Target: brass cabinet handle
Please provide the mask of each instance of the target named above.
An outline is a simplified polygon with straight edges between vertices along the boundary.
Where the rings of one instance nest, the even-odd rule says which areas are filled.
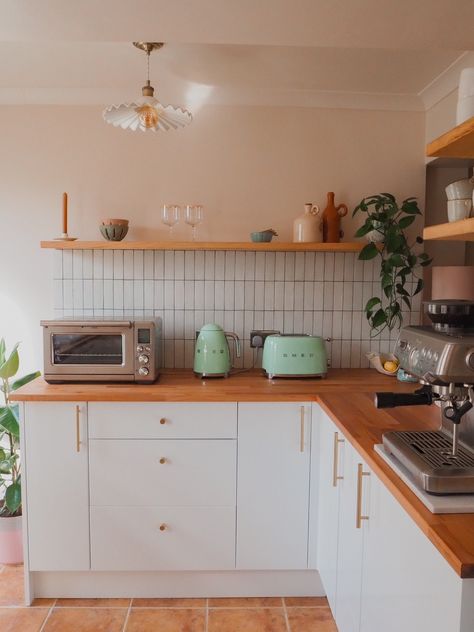
[[[75,409],[76,415],[75,417],[76,421],[76,452],[80,453],[80,446],[81,442],[80,433],[80,417],[81,409],[79,405],[76,405]]]
[[[304,453],[305,447],[305,407],[301,405],[300,410],[300,452]]]
[[[163,523],[159,526],[159,530],[163,532],[164,531],[167,529],[167,525],[164,523]]]
[[[364,472],[362,463],[358,463],[357,484],[357,498],[356,521],[356,528],[360,530],[361,526],[362,520],[368,520],[370,516],[362,515],[362,482],[363,476],[370,476],[370,472]]]
[[[160,420],[160,424],[162,425],[166,424],[166,420],[165,418],[161,418]]]
[[[333,465],[333,487],[337,487],[337,480],[343,480],[344,477],[338,474],[339,450],[339,443],[344,443],[345,441],[344,439],[340,439],[338,432],[334,432]]]
[[[162,457],[159,459],[159,463],[161,464],[165,464],[167,461],[168,460],[164,457]]]

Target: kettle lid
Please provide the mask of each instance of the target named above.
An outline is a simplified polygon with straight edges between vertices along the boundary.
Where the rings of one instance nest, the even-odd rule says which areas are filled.
[[[206,324],[201,327],[200,332],[204,332],[217,331],[222,332],[224,331],[222,327],[216,324],[212,323],[210,324]]]

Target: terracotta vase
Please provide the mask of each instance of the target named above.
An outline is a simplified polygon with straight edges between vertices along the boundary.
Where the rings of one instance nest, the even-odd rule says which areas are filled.
[[[306,203],[304,213],[295,219],[293,225],[293,242],[321,242],[322,240],[321,219],[319,207],[310,203]]]
[[[323,241],[330,243],[339,243],[342,235],[340,226],[341,224],[341,218],[348,214],[348,207],[344,204],[335,205],[334,198],[334,192],[327,192],[327,205],[323,212],[322,221],[323,219]]]

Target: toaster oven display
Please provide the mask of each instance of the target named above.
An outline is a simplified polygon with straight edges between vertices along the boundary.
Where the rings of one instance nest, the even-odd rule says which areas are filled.
[[[52,339],[52,346],[53,364],[60,365],[123,365],[123,342],[122,335],[112,334],[53,334]]]

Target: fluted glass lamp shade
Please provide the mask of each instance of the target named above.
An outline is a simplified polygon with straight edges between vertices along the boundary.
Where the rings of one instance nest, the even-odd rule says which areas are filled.
[[[186,126],[192,121],[192,114],[183,107],[168,105],[162,105],[154,96],[154,90],[148,77],[146,84],[142,89],[142,97],[134,102],[108,106],[103,112],[103,119],[114,126],[135,131],[139,130],[144,132],[148,130],[155,132],[161,130],[166,131]],[[162,44],[156,43],[137,42],[133,44],[147,53],[148,71],[149,78],[149,56],[151,51],[162,46]]]

